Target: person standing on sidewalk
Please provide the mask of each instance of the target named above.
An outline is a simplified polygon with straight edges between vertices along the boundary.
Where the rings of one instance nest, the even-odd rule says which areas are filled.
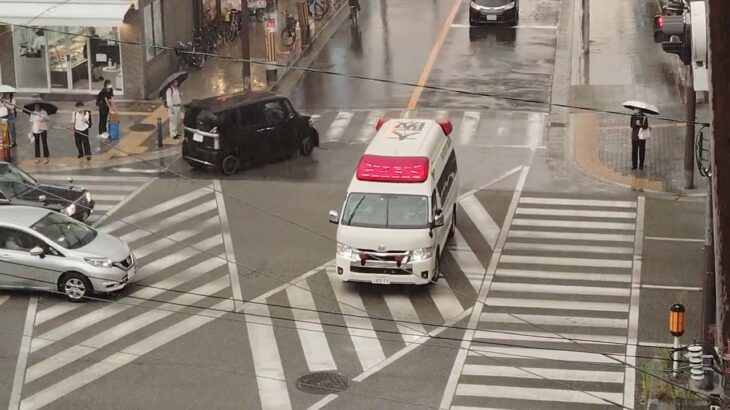
[[[79,101],[75,104],[76,110],[72,114],[72,125],[74,132],[74,136],[76,147],[78,152],[77,159],[86,156],[87,160],[91,160],[91,152],[89,140],[89,132],[91,121],[91,112],[86,110],[85,110],[83,102]]]
[[[39,163],[41,156],[41,143],[43,148],[43,156],[45,165],[49,162],[49,152],[47,140],[48,120],[48,115],[46,111],[41,109],[41,105],[37,104],[34,106],[34,110],[30,115],[30,119],[32,126],[32,133],[34,138],[35,148],[35,163]]]
[[[174,79],[166,91],[166,104],[168,108],[170,135],[173,139],[179,139],[182,133],[181,130],[181,123],[180,119],[181,113],[181,93],[178,88],[179,82]]]
[[[116,111],[114,106],[112,85],[110,80],[105,80],[103,89],[97,94],[96,104],[99,108],[99,122],[98,129],[100,137],[107,132],[106,127],[110,108]]]
[[[8,125],[10,137],[10,147],[13,148],[17,145],[15,124],[17,116],[16,101],[14,97],[14,93],[3,93],[0,99],[0,119],[5,119],[8,121]]]
[[[630,117],[630,121],[632,144],[632,151],[631,155],[632,161],[632,170],[636,170],[638,161],[638,169],[643,171],[645,157],[646,143],[646,139],[641,139],[639,134],[642,129],[644,130],[649,128],[648,119],[644,113],[640,110],[636,110]]]

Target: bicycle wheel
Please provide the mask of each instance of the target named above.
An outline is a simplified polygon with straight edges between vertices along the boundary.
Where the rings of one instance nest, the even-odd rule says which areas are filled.
[[[262,22],[265,20],[266,16],[266,11],[264,8],[260,8],[256,10],[255,15],[256,19],[258,22]]]
[[[316,1],[310,5],[309,10],[311,16],[316,20],[321,20],[324,16],[324,10],[319,2],[320,1]]]
[[[295,35],[295,31],[291,28],[287,26],[282,30],[281,35],[281,44],[287,47],[290,47],[294,45],[296,39]]]

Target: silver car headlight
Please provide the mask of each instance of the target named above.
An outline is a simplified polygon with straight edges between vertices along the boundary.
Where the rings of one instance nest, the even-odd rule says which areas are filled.
[[[90,203],[92,200],[92,196],[91,192],[87,191],[86,191],[84,195],[87,202]]]
[[[84,258],[85,261],[90,264],[96,267],[108,268],[112,267],[113,263],[110,259],[104,258]]]
[[[71,204],[64,208],[62,212],[69,216],[71,216],[76,213],[76,208],[75,204]]]
[[[337,255],[346,259],[351,260],[355,260],[355,258],[356,252],[354,252],[353,248],[350,247],[346,245],[338,243],[337,246]]]
[[[433,251],[432,253],[432,248],[428,247],[430,248],[422,248],[411,251],[411,254],[410,258],[412,262],[418,262],[426,260],[432,257]]]

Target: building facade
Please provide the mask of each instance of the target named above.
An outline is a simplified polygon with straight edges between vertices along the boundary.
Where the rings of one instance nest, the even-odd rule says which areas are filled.
[[[190,0],[74,0],[38,1],[0,0],[0,78],[3,84],[14,86],[18,91],[46,94],[97,94],[105,80],[111,80],[116,94],[131,99],[154,98],[154,92],[164,79],[177,68],[177,56],[170,49],[180,41],[187,41],[192,38],[195,16],[194,7]]]

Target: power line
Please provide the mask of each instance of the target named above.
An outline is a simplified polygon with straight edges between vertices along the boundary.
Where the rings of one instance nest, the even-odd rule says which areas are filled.
[[[263,62],[252,59],[247,59],[197,51],[179,50],[183,54],[200,55],[210,58],[214,58],[236,62],[255,64],[302,71],[310,73],[342,77],[359,80],[431,90],[435,91],[480,97],[484,97],[536,105],[543,105],[622,116],[630,116],[633,114],[620,111],[607,110],[584,106],[556,103],[549,101],[506,96],[502,95],[436,86],[403,81],[352,74],[334,71],[269,62]],[[175,47],[112,39],[110,42],[176,52]],[[670,122],[707,126],[711,124],[658,116],[653,116],[654,119]],[[73,36],[91,38],[91,35],[68,32],[62,30],[45,28],[44,30]],[[33,28],[32,26],[20,25],[24,27]]]

